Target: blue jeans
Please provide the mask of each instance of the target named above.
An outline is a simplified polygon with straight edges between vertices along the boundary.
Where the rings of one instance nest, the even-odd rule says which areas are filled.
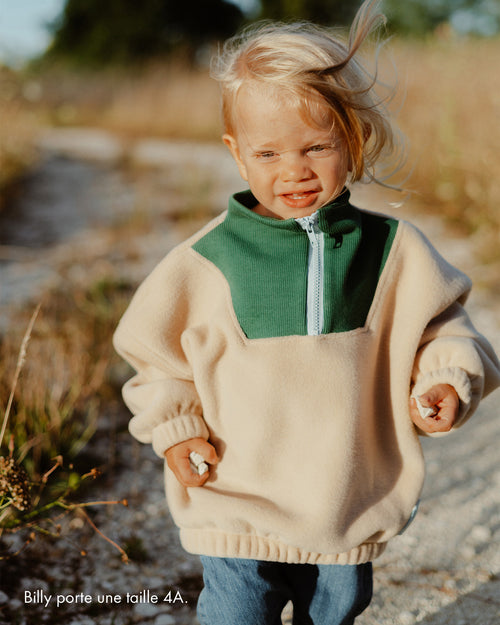
[[[198,619],[202,625],[281,625],[281,612],[290,599],[293,604],[293,625],[352,625],[355,618],[369,605],[372,595],[372,563],[356,565],[325,565],[291,564],[232,558],[219,558],[202,556],[205,586],[198,601]]]

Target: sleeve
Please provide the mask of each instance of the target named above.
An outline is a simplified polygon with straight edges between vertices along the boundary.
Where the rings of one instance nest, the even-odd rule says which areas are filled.
[[[435,384],[445,383],[454,387],[460,399],[460,411],[455,427],[462,425],[475,411],[480,400],[500,385],[500,363],[490,343],[476,331],[461,303],[457,300],[429,323],[423,334],[415,360],[412,377],[413,386],[412,394],[417,396],[424,393]]]
[[[179,255],[172,252],[140,286],[118,326],[113,341],[116,350],[137,372],[123,387],[123,398],[133,415],[128,425],[132,435],[143,443],[151,443],[156,454],[162,457],[167,449],[180,442],[196,437],[209,438],[209,432],[203,417],[202,405],[194,383],[192,370],[182,346],[182,335],[192,321],[190,295],[196,287],[190,283],[189,272],[183,271]]]

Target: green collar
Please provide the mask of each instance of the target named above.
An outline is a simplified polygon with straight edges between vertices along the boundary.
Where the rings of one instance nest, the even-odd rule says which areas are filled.
[[[221,271],[229,285],[234,311],[243,332],[250,339],[255,339],[307,334],[307,285],[310,243],[307,235],[295,219],[282,220],[259,215],[252,210],[258,200],[248,191],[233,196],[230,200],[227,217],[193,244],[193,249],[207,259]],[[355,208],[349,202],[350,194],[346,189],[338,198],[318,211],[318,226],[324,232],[323,247],[324,270],[323,275],[324,333],[344,332],[363,327],[397,228],[397,222]]]
[[[318,210],[318,227],[324,232],[331,235],[346,234],[352,232],[361,226],[361,217],[359,211],[349,203],[350,197],[350,191],[345,187],[343,192],[331,202]],[[230,199],[228,211],[231,218],[238,218],[250,219],[263,225],[283,230],[304,231],[294,218],[282,220],[257,214],[252,210],[258,202],[251,192],[248,190],[234,194]]]

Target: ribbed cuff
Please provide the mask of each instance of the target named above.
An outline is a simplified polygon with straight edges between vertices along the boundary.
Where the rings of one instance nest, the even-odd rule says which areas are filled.
[[[472,396],[472,392],[471,383],[468,375],[465,370],[457,367],[449,367],[426,373],[419,378],[412,390],[412,396],[418,397],[428,391],[432,387],[439,384],[447,384],[453,386],[458,395],[460,400],[459,413],[456,421],[454,427],[458,425],[466,415],[470,408]]]
[[[166,450],[179,443],[190,439],[200,437],[208,440],[209,436],[209,432],[207,427],[203,418],[197,415],[180,415],[155,427],[152,433],[152,446],[154,451],[159,457],[163,457]]]

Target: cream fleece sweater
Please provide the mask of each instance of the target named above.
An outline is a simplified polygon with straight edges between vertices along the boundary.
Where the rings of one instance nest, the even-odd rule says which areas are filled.
[[[232,198],[229,210],[167,255],[139,289],[115,333],[115,348],[138,372],[124,387],[124,398],[133,414],[129,431],[141,442],[150,443],[161,458],[169,447],[193,437],[205,437],[215,446],[221,460],[204,487],[184,489],[166,466],[166,490],[169,506],[187,551],[214,556],[237,557],[295,563],[350,564],[368,561],[381,554],[388,540],[403,528],[421,491],[425,469],[418,434],[409,417],[409,394],[426,392],[435,383],[453,384],[461,399],[460,425],[473,413],[480,399],[500,384],[500,365],[489,343],[474,330],[462,306],[471,286],[468,278],[443,260],[420,232],[408,223],[391,221],[392,234],[377,257],[379,271],[362,321],[315,336],[297,333],[250,338],[242,326],[257,327],[260,316],[279,312],[281,304],[265,301],[262,309],[246,302],[242,275],[271,267],[257,235],[280,237],[276,249],[303,250],[304,232],[295,232],[291,225],[281,221],[278,233],[276,221],[257,216],[245,206],[242,198]],[[345,205],[353,226],[338,226],[331,208],[322,227],[348,248],[351,235],[384,218]],[[225,246],[226,236],[250,257],[249,268],[235,277],[216,253]],[[350,246],[369,256],[371,248]],[[345,267],[356,265],[356,250]],[[305,258],[301,250],[293,258]]]

